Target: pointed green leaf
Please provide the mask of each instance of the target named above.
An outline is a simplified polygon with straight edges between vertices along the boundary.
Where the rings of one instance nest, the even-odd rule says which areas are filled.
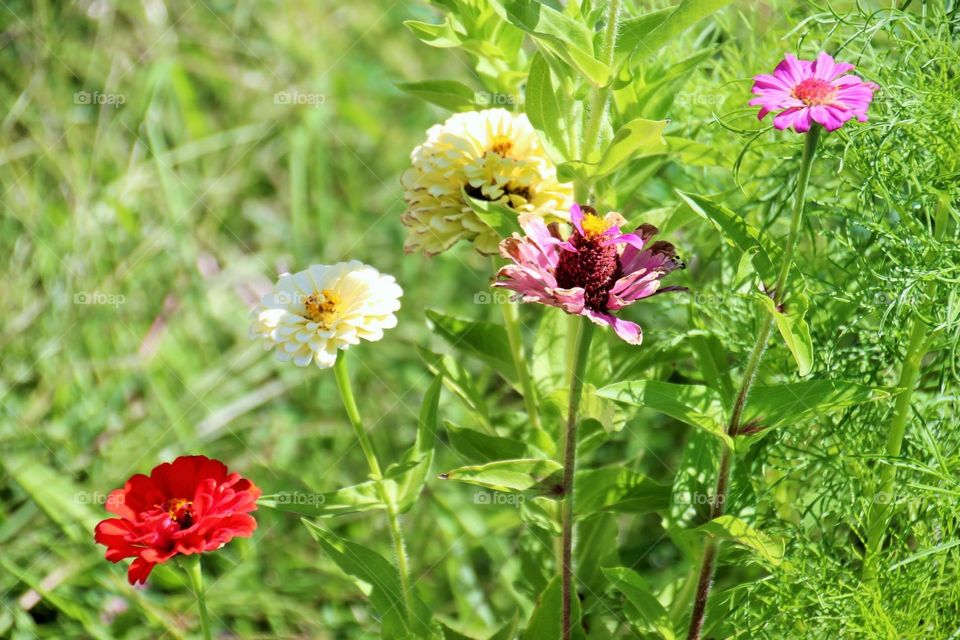
[[[624,513],[651,513],[665,508],[669,505],[670,487],[656,482],[637,472],[625,467],[603,467],[576,472],[575,481],[576,512],[583,515],[599,511],[608,511]]]
[[[630,405],[649,408],[706,431],[732,445],[732,441],[725,433],[725,426],[720,422],[721,408],[721,401],[716,391],[701,385],[683,385],[651,380],[635,380],[609,385],[599,390],[597,395]]]
[[[621,592],[626,597],[627,605],[623,608],[631,624],[643,633],[657,633],[665,640],[674,640],[675,636],[668,613],[651,591],[645,580],[636,572],[626,567],[603,568],[603,572],[611,584],[611,588]]]
[[[705,197],[677,191],[678,196],[695,212],[713,223],[730,246],[736,247],[741,252],[750,254],[753,266],[762,281],[772,286],[778,274],[770,257],[779,258],[781,252],[765,238],[761,232],[747,223],[737,214]]]
[[[757,292],[753,297],[758,300],[765,311],[771,314],[778,329],[793,357],[798,367],[798,374],[802,377],[809,374],[813,365],[813,346],[809,328],[804,318],[809,305],[808,297],[803,292],[792,295],[786,307],[786,313],[781,312],[770,297]]]
[[[509,381],[516,381],[516,371],[510,351],[506,331],[502,326],[487,322],[453,317],[434,310],[427,310],[426,315],[434,332],[446,340],[453,349],[477,358],[492,367]]]
[[[462,188],[463,199],[484,223],[496,232],[500,238],[505,238],[515,233],[523,235],[523,231],[518,222],[518,212],[506,206],[497,203],[475,198],[470,195]]]
[[[539,485],[562,469],[560,463],[547,459],[518,459],[493,462],[487,464],[461,467],[440,475],[441,479],[459,481],[505,492],[523,492]]]
[[[702,525],[693,531],[706,534],[731,541],[747,548],[755,552],[766,562],[775,566],[782,562],[784,554],[784,547],[782,543],[773,540],[768,536],[752,527],[744,521],[732,515],[724,515]]]
[[[522,636],[523,640],[557,640],[562,637],[561,628],[562,606],[562,588],[560,576],[554,576],[538,599],[532,615]],[[581,616],[579,599],[574,593],[571,604],[572,635],[575,640],[586,640],[579,620]]]
[[[398,88],[418,98],[427,102],[455,112],[473,109],[475,105],[476,94],[473,89],[457,81],[449,80],[429,80],[430,81],[396,83]]]
[[[772,428],[783,425],[798,424],[815,417],[855,405],[890,397],[889,391],[881,388],[867,386],[845,381],[821,379],[769,386],[754,386],[750,393],[745,413],[747,422],[757,419],[763,427]]]
[[[525,89],[524,108],[529,120],[538,133],[541,140],[555,164],[559,163],[569,158],[570,153],[566,128],[564,124],[564,115],[569,112],[568,106],[569,98],[563,95],[554,87],[549,64],[540,52],[533,56]]]
[[[446,429],[452,448],[469,460],[485,463],[501,460],[522,458],[526,453],[526,445],[518,440],[489,434],[455,425],[449,422],[445,422]]]
[[[392,564],[373,550],[340,537],[304,518],[302,521],[312,536],[344,573],[350,576],[367,595],[379,615],[383,636],[387,638],[406,639],[410,637],[437,638],[437,634],[430,627],[430,612],[415,594],[409,594],[414,607],[414,611],[408,611],[398,572]]]

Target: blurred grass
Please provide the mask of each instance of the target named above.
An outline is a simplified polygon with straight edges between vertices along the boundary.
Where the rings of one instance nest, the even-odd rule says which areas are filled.
[[[437,77],[471,78],[468,66],[454,51],[425,49],[399,25],[407,18],[432,19],[422,4],[402,1],[51,1],[1,0],[0,5],[0,203],[0,256],[4,257],[0,312],[0,638],[185,637],[196,626],[193,605],[175,568],[158,567],[147,590],[130,589],[122,565],[107,564],[91,536],[107,493],[132,475],[185,452],[220,457],[271,493],[307,486],[328,490],[362,481],[368,472],[341,409],[331,373],[279,364],[247,338],[248,310],[279,272],[356,257],[396,276],[405,289],[399,326],[382,341],[350,350],[360,406],[383,458],[393,461],[413,440],[420,399],[430,379],[415,350],[440,346],[426,329],[423,310],[434,307],[469,316],[496,314],[473,297],[486,289],[490,263],[461,248],[433,260],[403,256],[401,171],[426,128],[446,115],[399,92],[391,83]],[[872,407],[846,417],[827,437],[828,424],[771,439],[734,474],[737,493],[756,497],[765,525],[796,541],[797,573],[736,586],[758,575],[756,568],[726,565],[717,578],[742,630],[810,638],[831,624],[857,637],[915,637],[922,616],[939,632],[957,621],[955,602],[955,574],[930,559],[914,560],[880,593],[856,591],[854,533],[857,489],[872,477],[867,452],[879,450],[884,410]],[[742,1],[689,41],[719,48],[699,69],[671,114],[673,132],[705,142],[729,162],[722,168],[670,168],[630,196],[631,213],[672,204],[674,188],[724,194],[757,225],[781,233],[778,206],[789,192],[792,151],[771,133],[752,142],[755,112],[745,108],[751,73],[767,68],[798,41],[864,50],[862,68],[883,64],[907,87],[928,61],[900,55],[881,31],[875,51],[853,22],[836,28],[828,11],[808,2],[757,3]],[[823,168],[809,219],[803,270],[825,301],[813,324],[823,372],[887,384],[900,344],[895,321],[886,332],[873,296],[886,282],[926,277],[886,258],[919,255],[896,244],[899,227],[882,213],[901,207],[896,171],[871,172],[871,157],[901,158],[879,130],[848,154],[853,177]],[[257,534],[210,556],[209,601],[220,625],[240,637],[364,638],[377,628],[360,592],[330,563],[294,517],[261,509]],[[473,509],[465,488],[433,482],[404,519],[414,572],[434,613],[480,628],[511,619],[537,594],[518,594],[518,546],[532,545],[530,531],[516,540],[517,509]],[[731,292],[724,246],[709,226],[687,221],[673,236],[691,267],[682,277],[707,300],[690,313],[722,338],[733,365],[752,340],[752,311]],[[606,462],[629,460],[660,481],[671,482],[687,434],[678,424],[646,412],[591,456]],[[936,417],[909,451],[926,464],[939,461],[947,486],[956,474],[955,387],[945,373],[954,361],[939,355],[918,409]],[[640,310],[648,333],[641,362],[617,362],[624,371],[689,380],[693,367],[673,338],[684,330],[685,311],[659,299]],[[686,573],[685,558],[653,514],[622,521],[620,556],[662,587]],[[898,524],[917,550],[934,548],[955,534],[956,508],[941,504]],[[341,533],[390,554],[384,522],[374,513],[337,519]],[[763,375],[793,374],[787,354],[771,349]],[[893,100],[876,104],[876,120],[894,126],[904,119]],[[691,51],[679,46],[656,62],[664,68]],[[443,402],[444,419],[466,419],[456,402]],[[844,145],[824,151],[825,163],[840,167]],[[882,201],[852,195],[869,179]],[[437,467],[462,462],[443,445]],[[726,169],[749,144],[736,180]],[[957,105],[947,91],[926,103]],[[922,140],[929,130],[898,127]],[[936,130],[945,140],[953,133],[948,122]],[[536,310],[522,309],[528,325]],[[932,39],[950,45],[950,33]]]

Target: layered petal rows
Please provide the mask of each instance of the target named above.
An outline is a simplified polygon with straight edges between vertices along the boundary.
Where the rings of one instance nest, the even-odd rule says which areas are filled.
[[[130,584],[144,583],[154,567],[178,555],[189,555],[217,550],[235,537],[250,537],[258,525],[249,513],[255,510],[260,491],[252,482],[235,473],[230,473],[222,462],[198,455],[179,457],[171,463],[164,463],[154,468],[150,475],[136,474],[127,481],[124,488],[113,491],[108,498],[105,509],[118,516],[101,521],[95,529],[95,541],[107,547],[106,558],[114,563],[126,558],[135,558],[127,571]]]

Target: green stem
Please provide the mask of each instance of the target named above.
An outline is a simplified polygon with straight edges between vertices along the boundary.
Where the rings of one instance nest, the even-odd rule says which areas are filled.
[[[790,228],[781,266],[773,291],[774,304],[779,308],[785,297],[788,277],[800,231],[807,187],[821,129],[819,125],[814,125],[806,135],[791,218]],[[732,408],[731,417],[726,429],[726,434],[735,438],[741,427],[742,418],[749,392],[755,379],[775,321],[769,314],[765,314],[755,343],[744,370],[743,377]],[[705,619],[706,607],[712,583],[719,543],[713,538],[706,540],[688,633],[688,640],[699,640]],[[721,457],[714,492],[711,498],[710,520],[714,519],[724,514],[729,488],[729,479],[733,453],[725,444]]]
[[[588,161],[593,150],[599,143],[601,130],[610,93],[613,78],[605,87],[594,86],[591,94],[589,114],[582,139],[582,144],[579,155],[584,161]],[[613,68],[618,30],[621,4],[622,0],[609,0],[606,16],[606,24],[598,53],[599,60],[610,68],[611,74],[615,73]],[[577,200],[584,203],[589,196],[589,185],[583,185],[577,184]]]
[[[201,554],[196,554],[191,556],[186,557],[184,562],[189,581],[196,598],[200,616],[201,627],[204,640],[212,640],[208,609],[206,605],[203,583],[201,559]]]
[[[581,398],[584,378],[594,326],[589,319],[583,317],[577,336],[576,348],[571,380],[569,401],[566,425],[563,472],[562,570],[562,640],[570,640],[572,625],[572,550],[574,507],[574,483],[576,459],[578,414]]]
[[[526,411],[532,427],[537,431],[541,430],[541,422],[539,414],[536,392],[532,380],[527,362],[524,356],[518,309],[518,304],[510,300],[500,304],[507,334],[509,346],[519,381]],[[493,262],[494,272],[498,271],[495,258]]]
[[[400,525],[395,497],[387,488],[383,480],[380,464],[363,426],[353,393],[346,361],[346,351],[340,350],[334,366],[334,373],[344,406],[369,466],[373,480],[376,484],[379,495],[385,506],[401,584],[408,614],[412,609],[411,588],[404,539]]]
[[[900,456],[910,417],[912,398],[919,380],[921,363],[929,345],[929,328],[922,318],[921,312],[917,310],[911,319],[912,327],[897,386],[900,391],[895,400],[894,411],[888,432],[885,453],[889,461]],[[876,560],[884,541],[892,512],[896,503],[894,497],[897,467],[888,461],[882,468],[878,485],[879,489],[874,491],[869,511],[862,578],[866,583],[876,579]],[[941,204],[935,223],[934,238],[939,241],[944,237],[948,219],[948,206]],[[936,294],[936,282],[929,282],[925,291],[928,300]]]

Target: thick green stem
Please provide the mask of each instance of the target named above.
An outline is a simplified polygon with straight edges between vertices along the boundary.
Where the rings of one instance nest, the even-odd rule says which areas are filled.
[[[820,126],[814,125],[806,135],[786,246],[777,279],[772,293],[775,305],[779,308],[786,296],[786,287],[801,226],[806,191],[820,133]],[[744,370],[742,381],[737,393],[726,430],[727,436],[736,437],[741,428],[743,414],[749,393],[756,376],[774,324],[773,318],[766,314],[761,321],[760,331]],[[718,547],[717,541],[711,538],[706,541],[700,570],[688,634],[688,640],[699,640],[705,619],[706,607],[712,583]],[[714,519],[724,514],[729,487],[729,478],[733,452],[724,445],[714,491],[711,500],[710,519]]]
[[[900,391],[895,400],[894,411],[888,432],[885,453],[890,461],[900,456],[910,417],[912,398],[920,376],[921,363],[929,345],[929,329],[918,310],[911,319],[912,327],[897,386]],[[862,578],[868,582],[876,579],[876,560],[884,542],[891,515],[896,504],[895,487],[897,467],[888,461],[882,468],[878,485],[873,494],[868,514],[866,540]],[[934,238],[939,241],[944,237],[948,220],[948,207],[942,203],[935,222]],[[936,282],[929,282],[925,291],[928,300],[936,294]]]
[[[576,460],[577,432],[578,416],[586,367],[594,325],[589,319],[583,318],[578,332],[572,373],[566,426],[563,471],[563,511],[562,534],[562,640],[570,640],[572,625],[572,549],[574,510],[574,483]]]
[[[206,605],[203,583],[201,559],[201,554],[196,554],[191,556],[186,557],[184,563],[190,584],[196,598],[200,617],[201,628],[204,640],[211,640],[212,637],[208,609]]]
[[[524,356],[518,309],[515,302],[508,300],[499,305],[501,308],[508,339],[509,346],[523,397],[525,408],[532,427],[539,431],[541,426],[536,393],[530,373],[527,361]],[[494,258],[493,264],[494,272],[497,272],[497,264]]]
[[[579,155],[584,161],[588,161],[591,154],[600,141],[600,134],[608,103],[613,78],[605,87],[595,86],[591,92],[589,113],[583,136]],[[620,11],[622,0],[610,0],[606,11],[606,22],[597,58],[606,65],[614,73],[615,50],[619,26]],[[576,197],[579,202],[585,202],[589,196],[589,185],[582,185],[578,183]]]
[[[346,351],[340,350],[334,366],[334,373],[344,406],[370,468],[371,475],[377,486],[378,492],[387,512],[389,525],[400,579],[408,612],[411,610],[412,599],[411,599],[409,575],[404,539],[400,525],[395,497],[387,488],[383,480],[381,469],[377,456],[363,426],[353,393],[346,361]]]

